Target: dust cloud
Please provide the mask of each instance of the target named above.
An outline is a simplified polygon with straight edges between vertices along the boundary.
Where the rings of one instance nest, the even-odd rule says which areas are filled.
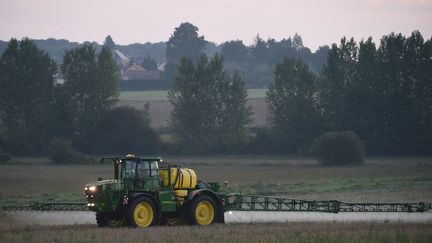
[[[225,219],[226,223],[248,223],[271,222],[375,222],[379,223],[388,222],[413,223],[432,223],[432,213],[345,213],[340,213],[336,214],[330,213],[302,212],[242,212],[234,211],[225,213]],[[24,211],[18,212],[6,212],[7,217],[17,224],[32,225],[61,225],[96,224],[95,216],[94,212],[46,212]]]

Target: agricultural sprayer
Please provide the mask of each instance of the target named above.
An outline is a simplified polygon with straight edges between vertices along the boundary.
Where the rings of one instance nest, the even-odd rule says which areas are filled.
[[[157,225],[179,225],[183,224],[200,225],[208,225],[214,223],[224,223],[224,212],[231,211],[276,211],[299,212],[326,212],[330,213],[349,212],[432,212],[432,203],[346,203],[334,200],[323,201],[309,200],[301,200],[255,195],[247,195],[239,193],[229,193],[219,184],[197,180],[197,176],[194,170],[182,167],[177,164],[164,163],[160,157],[151,157],[139,158],[129,154],[124,158],[102,158],[100,162],[111,161],[114,166],[114,179],[100,180],[87,184],[84,189],[87,202],[36,202],[24,205],[2,205],[3,210],[72,211],[95,211],[98,226],[104,226],[117,227],[121,226],[146,227]]]

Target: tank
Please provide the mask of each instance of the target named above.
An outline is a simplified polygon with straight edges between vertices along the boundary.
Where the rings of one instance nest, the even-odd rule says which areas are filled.
[[[171,186],[173,186],[174,190],[179,189],[190,189],[195,188],[195,187],[197,183],[197,178],[196,174],[194,170],[185,168],[172,167],[170,168],[165,168],[160,170],[160,175],[162,179],[162,185],[166,187]],[[170,173],[171,180],[169,180],[169,175]],[[171,185],[168,184],[171,183]]]

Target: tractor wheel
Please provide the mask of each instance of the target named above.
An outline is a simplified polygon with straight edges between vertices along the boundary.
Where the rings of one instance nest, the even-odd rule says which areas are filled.
[[[129,218],[130,226],[135,227],[149,227],[157,224],[159,217],[159,213],[152,199],[148,197],[143,196],[138,198],[134,200],[129,209],[129,213],[128,214]]]
[[[112,213],[106,213],[98,212],[96,213],[96,217],[97,225],[100,227],[104,227],[108,226],[113,228],[117,228],[123,226],[125,222],[125,219],[123,215],[116,214]]]
[[[209,225],[215,222],[216,217],[218,212],[215,201],[210,197],[206,195],[201,195],[203,196],[199,196],[192,201],[188,208],[188,215],[189,223],[193,225]]]
[[[105,214],[100,212],[96,212],[96,220],[98,227],[104,227],[108,226],[108,224],[107,219]]]

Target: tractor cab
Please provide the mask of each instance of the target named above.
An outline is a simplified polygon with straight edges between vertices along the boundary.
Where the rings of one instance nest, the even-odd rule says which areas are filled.
[[[137,158],[133,155],[129,155],[125,158],[119,159],[114,162],[115,169],[114,170],[115,175],[113,176],[117,179],[124,181],[126,187],[130,189],[156,189],[160,188],[161,179],[160,179],[158,163],[163,160],[159,157],[155,157]]]

